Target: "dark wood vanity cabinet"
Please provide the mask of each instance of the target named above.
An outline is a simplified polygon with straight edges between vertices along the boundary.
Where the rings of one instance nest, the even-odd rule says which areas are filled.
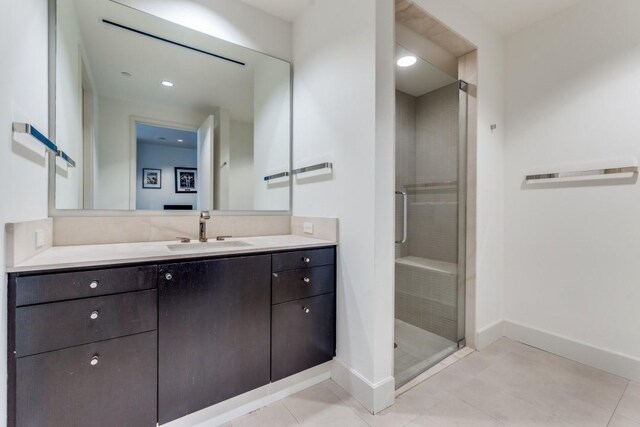
[[[155,330],[144,333],[18,358],[16,364],[17,393],[16,400],[16,425],[21,426],[100,426],[109,427],[122,426],[139,427],[156,425],[156,410],[157,339]]]
[[[165,423],[269,383],[270,379],[270,285],[271,255],[253,256],[189,262],[160,266],[159,274],[159,424]]]
[[[156,266],[144,267],[33,275],[11,275],[9,279],[8,382],[8,426],[132,426],[155,426],[157,418],[157,313]]]
[[[218,257],[161,264],[80,270],[76,271],[10,274],[8,294],[8,426],[121,426],[142,427],[165,423],[330,360],[335,352],[335,247],[229,257]]]
[[[327,248],[274,254],[272,268],[272,304],[271,353],[271,381],[279,380],[332,359],[335,354],[335,248]]]

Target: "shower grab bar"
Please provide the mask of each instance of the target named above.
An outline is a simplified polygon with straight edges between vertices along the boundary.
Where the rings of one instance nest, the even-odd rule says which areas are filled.
[[[62,150],[59,149],[57,145],[45,136],[34,127],[28,123],[12,122],[12,128],[13,132],[20,133],[24,133],[28,134],[32,136],[46,147],[46,149],[53,153],[64,160],[72,167],[76,167],[76,162],[71,158]]]
[[[591,176],[611,175],[632,173],[637,174],[639,170],[638,166],[629,166],[625,167],[607,168],[601,169],[565,172],[555,172],[540,174],[526,175],[525,180],[530,181],[552,179]]]
[[[398,195],[402,195],[403,199],[403,231],[401,240],[396,240],[395,243],[402,244],[406,242],[408,237],[407,232],[408,232],[407,228],[408,208],[408,197],[406,191],[396,191],[395,194]]]
[[[411,189],[415,188],[428,187],[432,187],[453,186],[457,186],[458,182],[456,181],[444,181],[440,182],[427,182],[423,183],[409,184],[405,185],[405,188]]]
[[[279,178],[287,177],[289,176],[289,172],[285,172],[287,171],[283,172],[282,172],[264,177],[264,181],[268,181],[273,180]]]

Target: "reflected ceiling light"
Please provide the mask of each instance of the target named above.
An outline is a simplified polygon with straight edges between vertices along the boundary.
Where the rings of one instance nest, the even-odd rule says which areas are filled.
[[[416,57],[412,55],[407,55],[409,56],[404,56],[398,59],[397,61],[397,65],[401,67],[408,67],[413,65],[417,62],[417,58]]]
[[[167,87],[173,87],[174,85],[174,83],[170,81],[164,80],[166,81],[162,81],[161,84]]]
[[[184,142],[183,139],[178,139],[177,142]]]

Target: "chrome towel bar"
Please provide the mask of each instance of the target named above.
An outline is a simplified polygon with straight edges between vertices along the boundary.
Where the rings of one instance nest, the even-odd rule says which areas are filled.
[[[525,181],[529,181],[553,179],[579,177],[596,176],[609,175],[633,173],[637,174],[639,171],[638,166],[628,166],[626,167],[622,167],[588,170],[564,172],[555,172],[539,174],[526,175]]]
[[[43,144],[49,151],[53,152],[56,156],[60,157],[68,163],[72,167],[76,167],[76,162],[71,158],[63,151],[59,149],[57,145],[45,136],[34,127],[27,123],[13,122],[12,126],[12,130],[17,133],[25,133],[30,135]]]
[[[273,180],[278,178],[287,177],[289,176],[289,172],[283,172],[279,173],[264,177],[264,181],[268,181]]]
[[[309,172],[318,170],[323,169],[332,169],[334,165],[330,162],[324,162],[322,163],[321,163],[296,169],[292,170],[292,174],[295,175],[301,173]]]

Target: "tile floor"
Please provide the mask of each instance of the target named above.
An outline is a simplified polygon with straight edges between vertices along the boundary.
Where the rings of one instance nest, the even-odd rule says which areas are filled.
[[[398,397],[394,406],[375,416],[370,414],[334,382],[329,380],[238,419],[226,425],[247,427],[294,426],[464,426],[584,426],[640,427],[640,384],[551,354],[504,338],[480,352],[474,352],[446,368]]]

